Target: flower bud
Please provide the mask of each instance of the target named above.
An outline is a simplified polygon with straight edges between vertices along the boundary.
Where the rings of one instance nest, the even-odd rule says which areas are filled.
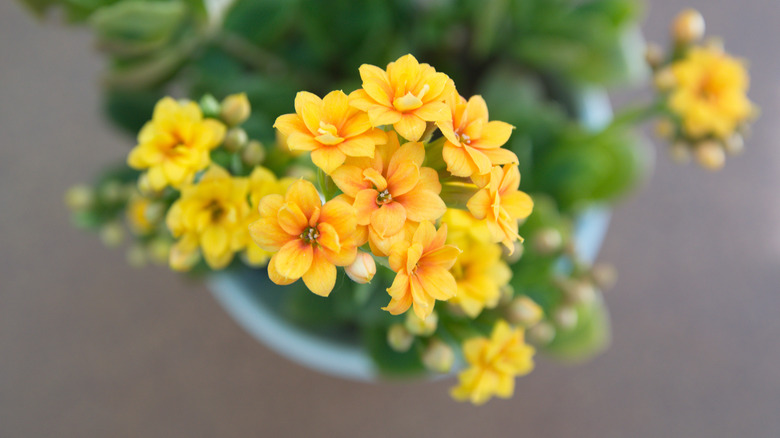
[[[351,280],[359,284],[369,283],[373,278],[376,273],[376,264],[372,256],[365,252],[359,251],[354,262],[345,268],[346,273]]]
[[[428,336],[434,333],[438,324],[438,314],[433,310],[430,315],[425,319],[421,319],[413,312],[407,312],[407,316],[404,324],[407,330],[414,335],[423,336]]]
[[[253,167],[261,164],[265,157],[265,150],[262,144],[259,141],[253,140],[247,143],[243,150],[241,154],[242,159],[247,166]]]
[[[550,255],[560,250],[563,240],[560,231],[554,228],[545,228],[538,231],[534,237],[533,241],[535,250],[542,255]]]
[[[146,250],[142,245],[135,244],[127,249],[126,253],[126,257],[127,263],[131,266],[138,268],[145,266],[147,262]]]
[[[670,145],[669,150],[670,155],[673,161],[679,164],[687,164],[691,159],[691,153],[690,146],[686,143],[682,141],[678,141]]]
[[[556,332],[555,327],[547,321],[541,321],[526,331],[528,342],[537,346],[543,346],[549,344],[554,339]]]
[[[101,240],[105,246],[110,247],[118,247],[123,242],[124,238],[124,230],[122,226],[119,222],[109,222],[101,227],[99,233]]]
[[[143,211],[144,217],[150,224],[155,224],[162,220],[166,213],[166,209],[165,205],[159,202],[150,202]]]
[[[455,358],[453,349],[449,345],[438,339],[433,339],[424,351],[421,358],[423,363],[428,370],[440,373],[446,373],[450,371],[454,363]]]
[[[106,202],[111,203],[115,203],[120,202],[126,197],[126,192],[118,181],[113,181],[113,180],[105,183],[100,189],[99,194],[102,199]]]
[[[160,238],[156,238],[151,241],[148,246],[148,254],[150,259],[156,264],[161,265],[165,265],[169,261],[171,249],[172,247],[171,242],[166,239]]]
[[[94,191],[89,185],[78,184],[80,185],[75,185],[68,189],[65,195],[65,204],[73,211],[80,211],[88,209],[93,204],[95,196]]]
[[[245,93],[241,93],[228,96],[222,101],[222,106],[220,114],[220,118],[229,126],[234,126],[242,124],[249,117],[251,110],[251,106]]]
[[[531,327],[540,322],[543,317],[543,311],[540,306],[527,296],[522,296],[513,300],[510,304],[508,310],[507,318],[510,323],[527,327]]]
[[[664,68],[664,69],[657,71],[653,77],[654,84],[658,90],[662,91],[666,91],[670,90],[675,87],[677,81],[674,74],[670,68]]]
[[[591,303],[595,298],[597,293],[595,287],[590,281],[584,280],[573,280],[575,281],[570,281],[565,285],[564,290],[566,296],[571,302],[578,303]]]
[[[514,297],[515,293],[514,287],[510,284],[506,284],[500,287],[500,295],[498,305],[506,305],[510,303]]]
[[[570,306],[561,306],[553,312],[553,318],[557,326],[561,328],[562,330],[567,331],[575,328],[578,322],[578,315],[577,311],[574,307]]]
[[[405,352],[409,350],[414,340],[414,336],[401,324],[392,324],[388,330],[387,337],[388,344],[395,352]]]
[[[695,146],[694,152],[697,162],[706,169],[711,170],[719,170],[725,165],[725,153],[723,147],[714,141],[705,141]]]
[[[221,110],[220,103],[211,94],[205,94],[199,102],[199,105],[204,117],[215,118],[219,116]]]
[[[660,67],[663,63],[664,59],[664,55],[663,50],[659,45],[653,43],[649,43],[646,48],[645,53],[645,59],[648,64],[652,69],[656,69]]]
[[[673,123],[668,119],[663,119],[656,123],[655,128],[655,135],[660,138],[668,140],[673,138],[675,133],[675,127]]]
[[[704,36],[705,30],[705,21],[701,13],[693,9],[688,9],[681,12],[675,19],[672,26],[672,36],[678,44],[689,44],[698,41]]]
[[[724,148],[726,152],[730,155],[737,155],[741,154],[744,150],[744,139],[742,135],[738,133],[735,133],[727,139],[724,143]]]
[[[197,264],[200,259],[200,253],[196,250],[187,250],[183,249],[178,245],[174,245],[170,248],[169,257],[169,265],[172,270],[183,272],[188,271]]]
[[[614,266],[603,263],[599,263],[592,268],[591,277],[596,285],[603,291],[613,288],[617,280],[617,272]]]
[[[241,150],[247,143],[249,141],[247,133],[241,128],[234,127],[228,130],[225,137],[224,143],[224,147],[227,151],[232,152],[237,152]]]

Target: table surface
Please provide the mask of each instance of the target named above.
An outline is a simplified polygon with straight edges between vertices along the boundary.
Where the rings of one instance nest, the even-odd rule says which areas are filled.
[[[753,78],[752,98],[764,109],[744,156],[732,159],[718,174],[672,164],[660,146],[653,178],[617,208],[600,259],[616,264],[621,277],[606,299],[613,315],[614,341],[611,350],[589,363],[572,368],[542,360],[534,373],[518,381],[514,399],[476,408],[450,401],[447,390],[454,382],[360,384],[323,376],[286,361],[252,339],[217,304],[202,284],[190,282],[161,268],[133,269],[125,264],[123,252],[104,249],[96,237],[70,228],[62,199],[65,187],[90,178],[99,167],[123,157],[132,141],[110,129],[100,115],[98,82],[102,65],[88,33],[64,27],[56,22],[38,23],[15,2],[0,2],[0,323],[0,437],[165,436],[370,436],[374,437],[507,435],[563,437],[767,437],[780,435],[780,317],[780,232],[778,118],[780,111],[780,56],[776,56],[780,7],[775,0],[691,0],[707,16],[709,32],[725,37],[729,50],[749,59]],[[647,37],[665,42],[667,23],[680,7],[675,0],[649,1],[644,27]]]

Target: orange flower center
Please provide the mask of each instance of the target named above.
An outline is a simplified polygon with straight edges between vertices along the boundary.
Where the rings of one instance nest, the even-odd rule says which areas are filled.
[[[467,134],[463,133],[462,133],[460,134],[459,135],[459,139],[462,144],[470,145],[471,143],[471,139]]]
[[[377,206],[378,205],[384,205],[389,203],[393,201],[393,198],[388,189],[385,189],[385,190],[379,193],[376,199]]]
[[[320,121],[319,128],[317,132],[319,135],[315,138],[319,143],[327,145],[333,145],[341,143],[344,139],[338,135],[338,131],[337,127],[332,124]]]
[[[315,225],[307,228],[303,231],[299,237],[306,242],[311,244],[316,242],[320,235],[318,230]]]

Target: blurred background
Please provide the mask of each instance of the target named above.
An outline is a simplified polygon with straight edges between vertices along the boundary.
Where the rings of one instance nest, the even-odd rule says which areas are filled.
[[[683,6],[694,6],[706,16],[709,35],[722,35],[730,52],[750,60],[753,99],[763,110],[744,155],[730,160],[718,173],[673,164],[660,146],[652,178],[617,208],[599,260],[615,263],[621,277],[606,299],[613,318],[613,346],[588,364],[571,367],[541,359],[535,372],[518,381],[514,398],[477,408],[450,400],[447,390],[455,381],[362,384],[319,375],[279,357],[245,333],[214,300],[205,286],[160,268],[133,269],[126,264],[123,252],[104,248],[97,237],[71,228],[62,197],[67,186],[90,179],[99,167],[123,158],[133,143],[112,129],[101,116],[98,81],[103,66],[87,31],[37,21],[16,2],[0,2],[0,361],[0,436],[303,436],[316,433],[337,436],[494,436],[499,435],[603,437],[768,437],[780,434],[780,318],[780,203],[775,201],[780,177],[780,150],[775,146],[780,110],[780,57],[775,55],[780,9],[775,0],[688,0],[650,0],[643,25],[646,39],[667,43],[668,23]],[[613,95],[618,105],[637,92]]]

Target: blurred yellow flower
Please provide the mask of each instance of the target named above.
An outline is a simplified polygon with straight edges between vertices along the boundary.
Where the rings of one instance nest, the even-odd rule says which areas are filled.
[[[386,141],[384,132],[371,126],[367,114],[350,106],[348,96],[341,91],[332,91],[322,99],[311,93],[299,91],[295,100],[295,114],[288,114],[278,117],[274,125],[286,138],[286,143],[291,151],[310,151],[313,163],[328,175],[345,162],[346,157],[373,157],[375,146]]]
[[[133,193],[129,198],[126,211],[126,216],[130,229],[135,235],[142,236],[150,233],[156,227],[156,223],[150,220],[155,213],[154,211],[155,205],[150,199],[145,197],[138,193]]]
[[[518,233],[518,220],[528,217],[533,210],[533,201],[529,195],[519,190],[520,174],[516,164],[493,168],[490,175],[489,183],[470,198],[467,204],[468,209],[474,217],[481,220],[486,218],[486,223],[494,242],[502,242],[512,253],[514,249],[513,241],[522,240]]]
[[[452,390],[451,395],[458,401],[469,401],[476,405],[484,404],[492,397],[510,398],[514,391],[515,377],[524,375],[532,371],[534,348],[524,342],[523,330],[518,328],[512,329],[506,321],[499,320],[493,328],[490,338],[482,337],[471,338],[463,343],[463,354],[470,367],[458,374],[459,385]]]
[[[275,283],[281,285],[290,284],[302,278],[306,286],[314,293],[321,296],[328,296],[335,285],[337,273],[336,266],[349,266],[357,257],[357,226],[354,208],[342,199],[334,199],[323,204],[313,184],[304,180],[298,180],[289,187],[284,196],[276,194],[267,195],[261,200],[259,208],[260,218],[250,225],[250,235],[262,249],[275,252],[268,265],[269,278]]]
[[[196,173],[209,165],[210,161],[209,152],[221,143],[225,134],[225,128],[223,124],[213,119],[204,119],[201,110],[195,102],[178,102],[168,96],[156,103],[152,120],[146,123],[138,135],[138,145],[133,148],[128,157],[128,165],[135,169],[146,170],[146,182],[153,190],[158,191],[168,186],[179,188],[192,181]]]
[[[391,287],[387,289],[392,301],[383,309],[394,315],[405,313],[412,305],[415,314],[424,321],[433,311],[435,300],[446,301],[456,294],[457,286],[454,278],[449,271],[461,252],[456,246],[446,244],[447,226],[443,225],[438,231],[430,221],[424,221],[419,224],[410,241],[401,241],[392,246],[389,258],[390,268],[397,273]]]
[[[690,137],[697,139],[710,136],[725,139],[732,135],[738,127],[753,116],[756,110],[746,95],[749,85],[749,78],[743,63],[727,55],[721,49],[713,47],[693,47],[684,58],[672,64],[670,68],[675,81],[668,102],[670,109],[681,118],[684,131]]]
[[[219,166],[212,165],[198,183],[182,187],[181,196],[171,207],[167,215],[166,223],[173,236],[178,239],[171,252],[171,265],[174,269],[186,266],[181,260],[190,260],[192,255],[200,249],[208,265],[213,269],[222,269],[232,261],[235,252],[243,250],[249,241],[246,222],[250,212],[250,207],[247,201],[249,182],[246,178],[233,177]]]
[[[363,64],[359,70],[363,87],[350,94],[349,104],[357,108],[367,112],[372,126],[392,125],[399,134],[409,141],[419,141],[427,127],[427,122],[446,122],[452,117],[448,107],[444,102],[445,98],[455,91],[454,84],[446,74],[438,72],[428,64],[420,64],[414,56],[408,54],[388,64],[386,71],[373,65]]]
[[[519,162],[516,154],[510,150],[501,148],[508,140],[514,127],[507,123],[499,121],[488,121],[488,108],[482,96],[474,96],[467,100],[454,92],[447,100],[452,116],[452,120],[435,123],[446,139],[442,153],[449,172],[455,176],[464,177],[487,174],[491,171],[492,166]]]

